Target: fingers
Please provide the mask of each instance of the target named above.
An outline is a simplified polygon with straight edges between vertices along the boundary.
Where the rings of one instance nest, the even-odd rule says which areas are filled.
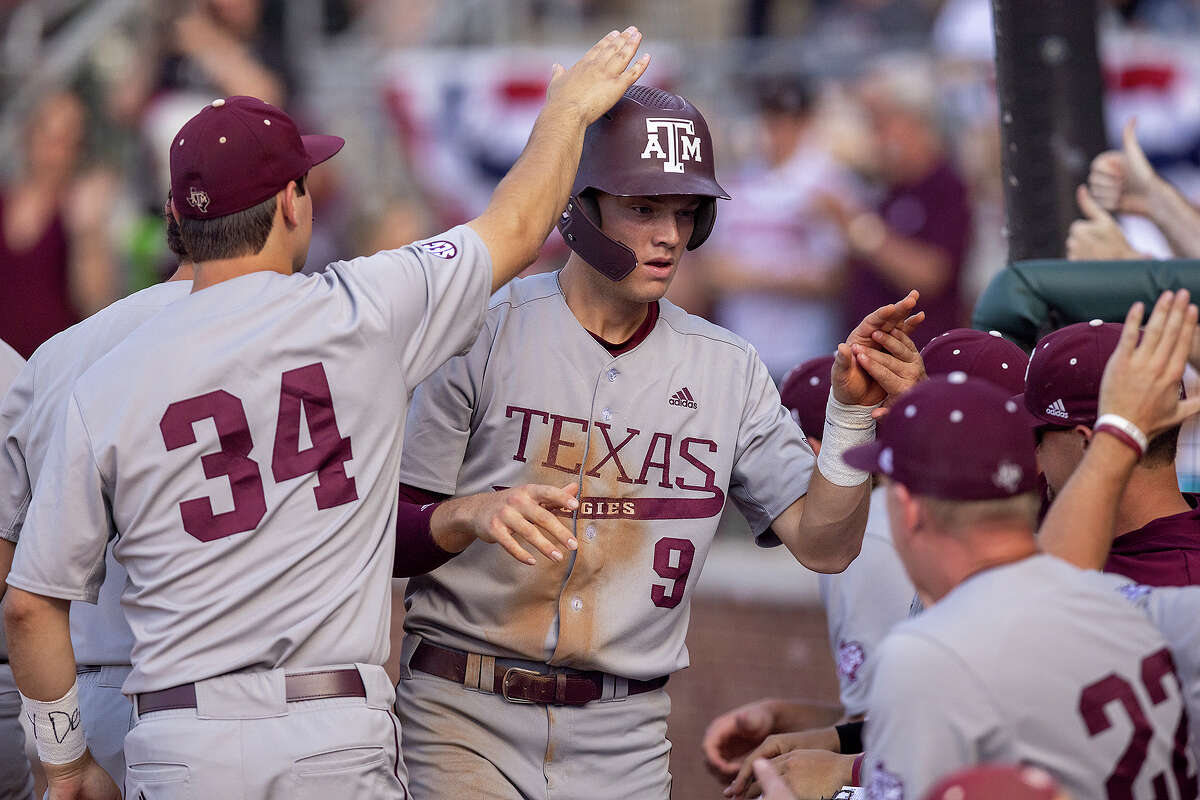
[[[642,33],[634,26],[628,26],[616,40],[618,45],[614,54],[610,57],[609,64],[615,71],[625,70],[642,40]]]
[[[1161,371],[1167,369],[1172,360],[1172,356],[1178,346],[1188,316],[1190,293],[1185,289],[1174,293],[1167,312],[1161,336],[1153,354],[1152,364]],[[1180,360],[1178,377],[1182,377],[1183,361]]]
[[[536,559],[518,544],[512,535],[499,526],[492,531],[493,540],[514,558],[518,561],[531,566],[536,565]]]
[[[1173,348],[1168,358],[1168,374],[1173,377],[1177,376],[1181,379],[1191,350],[1192,342],[1197,332],[1197,309],[1195,305],[1189,303],[1186,309],[1179,329],[1176,334]]]
[[[1136,116],[1127,121],[1123,129],[1123,152],[1131,168],[1137,171],[1152,172],[1153,170],[1138,141],[1136,134]]]
[[[1158,298],[1144,327],[1137,349],[1142,349],[1148,353],[1154,352],[1162,335],[1163,330],[1165,326],[1167,313],[1173,298],[1172,293],[1163,291]]]
[[[1079,185],[1076,191],[1076,199],[1080,209],[1084,216],[1091,220],[1102,220],[1113,221],[1112,216],[1103,208],[1099,204],[1089,191],[1087,185]]]
[[[858,353],[858,363],[889,396],[896,396],[912,388],[917,382],[917,376],[910,374],[904,370],[905,364],[889,354],[873,349],[863,348]]]
[[[908,363],[914,363],[920,358],[919,351],[913,342],[898,326],[890,332],[880,331],[873,332],[872,339],[889,353],[901,361]]]
[[[794,800],[794,796],[783,779],[767,759],[758,759],[753,764],[753,770],[758,783],[762,790],[763,800]]]

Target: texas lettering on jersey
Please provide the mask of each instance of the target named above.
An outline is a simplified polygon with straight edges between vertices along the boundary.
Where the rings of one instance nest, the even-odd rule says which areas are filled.
[[[591,436],[596,452],[586,454],[591,466],[582,474],[586,478],[601,478],[604,470],[614,471],[616,483],[632,486],[655,486],[675,492],[668,496],[610,497],[590,497],[583,486],[579,512],[580,518],[653,520],[670,519],[701,519],[719,515],[725,503],[725,494],[716,481],[716,469],[703,460],[718,453],[719,444],[713,439],[647,431],[626,427],[620,433],[607,423],[568,416],[544,410],[508,405],[504,416],[521,427],[511,459],[578,476],[582,468],[589,429],[594,427],[600,436]],[[530,447],[530,441],[546,442],[537,452]]]

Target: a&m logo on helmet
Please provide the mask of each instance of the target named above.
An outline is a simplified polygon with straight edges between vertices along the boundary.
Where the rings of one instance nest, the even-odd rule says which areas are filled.
[[[189,187],[189,192],[187,200],[188,203],[202,213],[206,213],[210,202],[208,194],[204,190],[193,187]]]
[[[647,118],[647,143],[641,155],[641,159],[657,158],[664,161],[663,172],[685,173],[685,161],[701,162],[701,138],[695,135],[695,126],[692,120],[673,118]]]

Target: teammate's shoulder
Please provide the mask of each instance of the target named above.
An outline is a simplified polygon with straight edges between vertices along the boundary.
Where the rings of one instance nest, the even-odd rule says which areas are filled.
[[[540,301],[553,300],[561,293],[556,270],[514,279],[503,286],[494,293],[488,301],[488,314],[501,313],[526,307],[531,303],[536,304]]]
[[[667,327],[677,335],[689,337],[695,337],[745,352],[749,352],[753,349],[749,342],[731,331],[701,317],[690,313],[664,298],[659,301],[660,316],[659,322]]]

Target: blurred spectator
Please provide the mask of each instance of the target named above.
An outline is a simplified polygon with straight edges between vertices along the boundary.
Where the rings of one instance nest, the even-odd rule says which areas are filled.
[[[840,230],[822,211],[818,202],[822,193],[835,192],[853,202],[854,189],[850,175],[838,165],[817,140],[813,124],[813,97],[809,85],[798,79],[763,80],[757,88],[761,120],[761,159],[741,171],[730,184],[731,201],[720,203],[718,224],[704,262],[708,285],[715,294],[714,321],[749,340],[755,347],[777,383],[794,364],[819,355],[831,354],[840,338],[840,310],[833,298],[841,282],[841,265],[847,255]]]
[[[0,336],[26,358],[46,339],[116,299],[115,274],[105,223],[114,179],[99,170],[76,176],[88,114],[77,96],[64,91],[47,97],[34,111],[24,132],[22,170],[10,185],[0,190],[0,284]]]
[[[860,95],[875,134],[874,169],[886,192],[873,211],[862,210],[842,196],[827,193],[822,197],[824,207],[841,227],[852,255],[847,274],[845,319],[858,319],[913,287],[919,290],[926,319],[912,338],[919,348],[936,335],[964,323],[966,314],[961,295],[961,277],[970,239],[971,213],[965,184],[946,153],[935,123],[934,85],[931,73],[916,63],[896,61],[876,70],[864,83]]]

